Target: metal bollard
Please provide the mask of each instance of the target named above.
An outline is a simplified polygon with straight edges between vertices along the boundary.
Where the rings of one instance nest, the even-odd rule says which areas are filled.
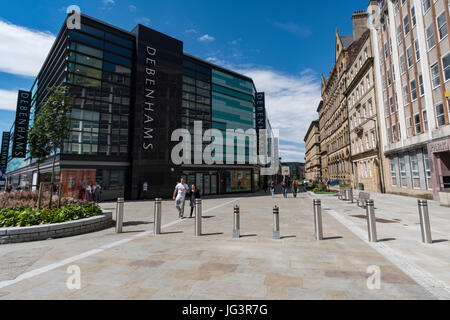
[[[353,188],[350,188],[349,191],[349,199],[350,203],[354,204],[352,203],[354,203]]]
[[[280,232],[279,213],[279,207],[277,206],[275,206],[273,210],[274,223],[273,234],[273,239],[275,240],[279,240],[281,239]]]
[[[429,215],[428,204],[427,200],[418,200],[419,213],[421,228],[422,239],[423,243],[429,244],[433,243],[432,239],[430,222]]]
[[[368,233],[369,241],[372,242],[377,242],[376,220],[375,214],[374,201],[372,200],[366,200],[366,213],[367,217]]]
[[[118,198],[117,202],[116,211],[116,233],[122,233],[123,225],[124,207],[124,198]]]
[[[154,209],[154,235],[160,235],[161,233],[161,221],[162,203],[162,199],[158,198],[156,200],[155,198]]]
[[[195,211],[196,215],[195,220],[195,236],[199,237],[200,236],[202,235],[202,200],[200,199],[196,199],[195,202]]]
[[[315,236],[316,240],[323,240],[323,230],[322,219],[321,204],[321,200],[315,200],[313,201],[314,207],[314,220],[315,232]]]
[[[234,225],[233,234],[233,238],[240,238],[240,209],[238,205],[237,204],[234,208]]]

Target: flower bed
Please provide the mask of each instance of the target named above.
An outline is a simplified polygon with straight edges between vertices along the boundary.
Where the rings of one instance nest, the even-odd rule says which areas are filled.
[[[70,205],[64,205],[63,207],[56,209],[40,209],[42,210],[27,208],[5,208],[0,210],[0,228],[19,227],[24,227],[49,224],[52,224],[78,220],[102,215],[103,213],[99,206],[91,203],[92,204]]]

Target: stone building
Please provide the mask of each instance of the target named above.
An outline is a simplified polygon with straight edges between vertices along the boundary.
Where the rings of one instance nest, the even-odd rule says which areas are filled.
[[[335,63],[328,78],[322,77],[322,97],[323,103],[320,104],[318,110],[320,131],[322,170],[322,180],[330,180],[333,184],[338,184],[352,185],[353,175],[351,160],[351,150],[347,98],[345,94],[350,83],[355,76],[355,71],[350,69],[350,62],[354,60],[355,50],[359,40],[367,32],[367,14],[364,12],[356,12],[352,17],[353,25],[353,35],[347,36],[341,36],[337,29],[336,34]]]
[[[384,165],[386,188],[388,192],[428,198],[440,199],[442,204],[449,205],[450,179],[450,133],[448,100],[450,87],[450,38],[447,33],[450,21],[448,0],[402,0],[376,1],[369,2],[369,25],[371,33],[377,82],[380,84],[377,89],[377,95],[380,102],[379,115],[380,132],[383,150],[387,160]]]
[[[305,178],[310,181],[317,183],[321,181],[321,165],[320,144],[320,140],[319,121],[315,119],[311,124],[307,132],[304,140],[305,142],[306,157],[305,158],[306,162],[305,173]]]

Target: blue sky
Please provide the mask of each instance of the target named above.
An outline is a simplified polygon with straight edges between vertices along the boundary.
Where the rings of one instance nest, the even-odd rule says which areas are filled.
[[[13,93],[19,89],[29,89],[55,36],[61,27],[66,15],[66,8],[73,4],[78,5],[84,13],[130,31],[138,22],[183,41],[185,52],[253,77],[258,90],[266,91],[268,112],[274,127],[280,129],[281,139],[281,154],[283,161],[304,161],[304,146],[302,142],[309,124],[316,116],[315,111],[320,100],[320,73],[328,74],[334,60],[334,44],[336,27],[343,34],[352,34],[351,16],[354,10],[366,10],[368,0],[336,1],[327,0],[319,1],[287,1],[245,0],[211,1],[199,0],[183,1],[179,0],[149,1],[116,0],[64,1],[0,1],[0,131],[8,130],[14,120],[14,113],[15,105]]]

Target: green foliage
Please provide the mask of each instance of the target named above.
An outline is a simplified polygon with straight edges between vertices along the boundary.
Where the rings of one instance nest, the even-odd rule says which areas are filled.
[[[313,193],[326,192],[328,192],[328,190],[326,186],[324,186],[326,185],[322,183],[320,184],[312,190]]]
[[[15,227],[22,227],[46,224],[50,224],[78,220],[95,216],[98,216],[102,214],[101,208],[96,204],[90,203],[91,204],[77,205],[66,205],[58,209],[45,209],[39,210],[27,208],[23,209],[14,209],[8,208],[0,210],[0,228]]]

